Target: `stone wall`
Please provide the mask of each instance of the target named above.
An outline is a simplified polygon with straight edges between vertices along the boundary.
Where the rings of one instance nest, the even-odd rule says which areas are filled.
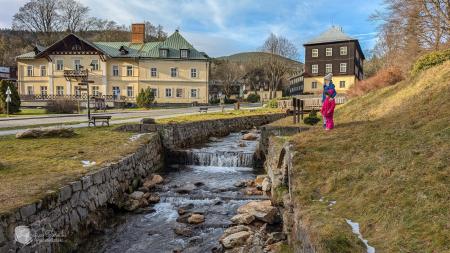
[[[149,141],[141,146],[135,153],[124,157],[118,161],[107,165],[102,168],[82,177],[81,179],[64,186],[57,191],[48,193],[43,199],[22,207],[8,214],[0,215],[0,252],[59,252],[70,251],[77,237],[88,234],[90,230],[105,218],[104,213],[109,205],[118,205],[118,201],[136,178],[143,178],[163,167],[163,150],[159,134],[151,134]],[[34,238],[39,237],[39,241],[52,240],[49,242],[36,244],[34,240],[26,247],[15,241],[15,227],[24,225],[30,228]],[[56,243],[59,238],[65,243]]]

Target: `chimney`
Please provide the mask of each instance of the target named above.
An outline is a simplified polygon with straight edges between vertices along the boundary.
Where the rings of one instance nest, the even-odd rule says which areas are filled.
[[[144,43],[145,39],[145,24],[143,23],[138,23],[136,24],[132,24],[132,30],[131,39],[131,43],[136,44],[140,44]]]

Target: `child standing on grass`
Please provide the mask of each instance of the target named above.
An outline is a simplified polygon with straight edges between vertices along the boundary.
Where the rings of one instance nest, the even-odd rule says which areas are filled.
[[[322,116],[325,118],[326,125],[326,129],[324,130],[330,130],[334,128],[334,118],[333,120],[335,105],[335,100],[331,98],[334,95],[335,91],[334,89],[330,89],[325,93],[326,97],[321,109]]]

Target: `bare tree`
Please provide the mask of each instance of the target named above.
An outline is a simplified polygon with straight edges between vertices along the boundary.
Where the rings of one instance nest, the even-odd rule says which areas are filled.
[[[276,36],[275,34],[271,33],[267,39],[265,41],[261,49],[261,51],[265,52],[282,56],[288,58],[293,59],[297,59],[298,57],[298,50],[295,45],[286,38],[281,36]]]
[[[212,67],[211,75],[211,79],[218,82],[222,83],[222,89],[226,97],[230,96],[232,92],[232,87],[240,82],[243,78],[245,74],[245,69],[243,65],[238,63],[227,60],[218,60],[220,61],[215,61]]]
[[[164,41],[167,37],[167,33],[163,31],[163,27],[160,25],[156,26],[151,23],[152,22],[146,21],[145,24],[145,31],[146,41]]]
[[[84,31],[90,28],[91,21],[88,15],[89,13],[89,8],[85,6],[74,0],[61,0],[59,4],[59,11],[61,19],[61,24],[63,25],[63,29],[67,31],[72,33],[77,32]]]

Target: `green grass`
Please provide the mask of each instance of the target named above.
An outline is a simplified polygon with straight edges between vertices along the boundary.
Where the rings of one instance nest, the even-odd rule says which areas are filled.
[[[416,77],[352,100],[336,111],[336,130],[324,132],[318,125],[309,131],[293,136],[292,141],[297,152],[294,163],[294,193],[296,205],[301,207],[302,224],[306,224],[313,241],[320,246],[322,252],[346,252],[345,245],[353,245],[354,237],[349,233],[350,228],[343,219],[347,218],[360,223],[362,234],[378,252],[450,252],[450,98],[450,62],[428,70]],[[337,200],[336,205],[329,209],[328,200]],[[324,197],[324,202],[317,201]]]
[[[0,137],[0,149],[1,153],[0,162],[0,213],[41,198],[47,190],[54,190],[66,183],[75,180],[84,174],[95,169],[108,162],[117,160],[121,157],[134,151],[146,138],[132,142],[127,139],[133,134],[122,132],[112,131],[112,127],[104,127],[100,128],[83,128],[75,130],[77,135],[71,138],[18,139],[13,136],[6,136]],[[82,160],[96,161],[96,166],[85,168],[81,165]]]
[[[20,116],[28,116],[43,115],[47,114],[45,110],[45,109],[26,108],[23,109],[21,109],[21,111],[17,113],[8,115],[11,117]],[[7,116],[6,114],[0,114],[0,118],[4,117],[8,117]]]

